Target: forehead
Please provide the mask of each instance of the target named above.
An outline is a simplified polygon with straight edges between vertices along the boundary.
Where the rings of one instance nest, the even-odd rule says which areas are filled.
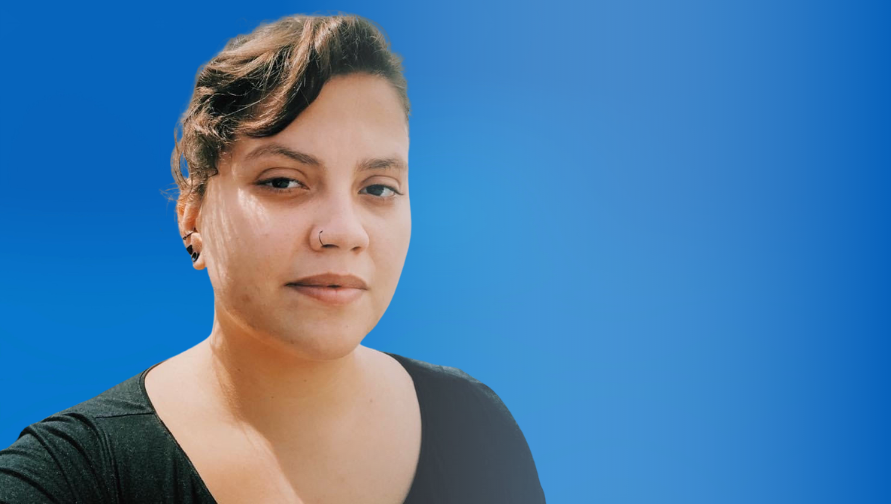
[[[233,160],[238,161],[256,160],[255,152],[264,150],[268,153],[274,153],[276,149],[269,149],[269,145],[282,145],[297,151],[307,152],[318,158],[333,162],[344,161],[361,157],[404,157],[407,161],[408,145],[408,124],[402,104],[396,91],[386,78],[364,74],[352,74],[333,78],[324,85],[318,97],[293,121],[281,132],[271,137],[257,138],[243,137],[235,142],[232,149]]]

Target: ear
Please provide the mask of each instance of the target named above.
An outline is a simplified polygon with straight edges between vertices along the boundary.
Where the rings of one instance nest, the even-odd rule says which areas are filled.
[[[197,228],[198,218],[200,214],[201,206],[201,200],[196,198],[192,195],[181,194],[177,201],[176,208],[180,237],[187,236],[183,241],[183,246],[187,251],[190,246],[193,254],[198,254],[198,256],[193,262],[193,267],[198,270],[203,269],[206,265],[205,258],[203,254],[203,244],[200,232]]]

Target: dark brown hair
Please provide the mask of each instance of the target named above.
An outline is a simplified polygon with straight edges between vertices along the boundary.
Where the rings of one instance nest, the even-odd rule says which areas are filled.
[[[319,94],[323,85],[332,77],[361,72],[384,77],[391,83],[401,99],[407,119],[411,110],[400,56],[392,52],[383,30],[371,21],[356,15],[318,16],[296,15],[258,26],[252,33],[232,38],[220,53],[199,70],[190,103],[181,120],[181,138],[177,139],[178,127],[174,134],[175,144],[171,159],[172,174],[180,192],[188,190],[187,198],[194,193],[199,201],[203,197],[208,179],[217,173],[217,160],[238,136],[261,137],[272,136],[286,128]],[[188,178],[183,176],[182,168],[188,169]]]

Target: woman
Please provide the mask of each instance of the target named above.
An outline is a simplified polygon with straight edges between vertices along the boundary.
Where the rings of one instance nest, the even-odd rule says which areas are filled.
[[[14,444],[0,453],[0,502],[167,502],[396,503],[545,502],[528,444],[510,413],[492,389],[462,371],[363,347],[361,341],[379,321],[394,295],[408,250],[411,228],[408,185],[409,103],[400,61],[375,25],[357,16],[297,16],[259,27],[251,35],[235,37],[199,74],[172,158],[172,171],[180,190],[176,208],[183,244],[197,270],[207,269],[214,291],[214,322],[208,339],[93,398],[25,428]]]

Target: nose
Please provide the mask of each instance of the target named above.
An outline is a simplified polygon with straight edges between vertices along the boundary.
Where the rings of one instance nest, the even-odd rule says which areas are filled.
[[[369,238],[360,218],[360,211],[356,207],[356,203],[348,196],[328,194],[325,198],[325,202],[317,207],[317,218],[308,237],[311,246],[314,250],[321,251],[325,249],[362,250],[368,247]]]

